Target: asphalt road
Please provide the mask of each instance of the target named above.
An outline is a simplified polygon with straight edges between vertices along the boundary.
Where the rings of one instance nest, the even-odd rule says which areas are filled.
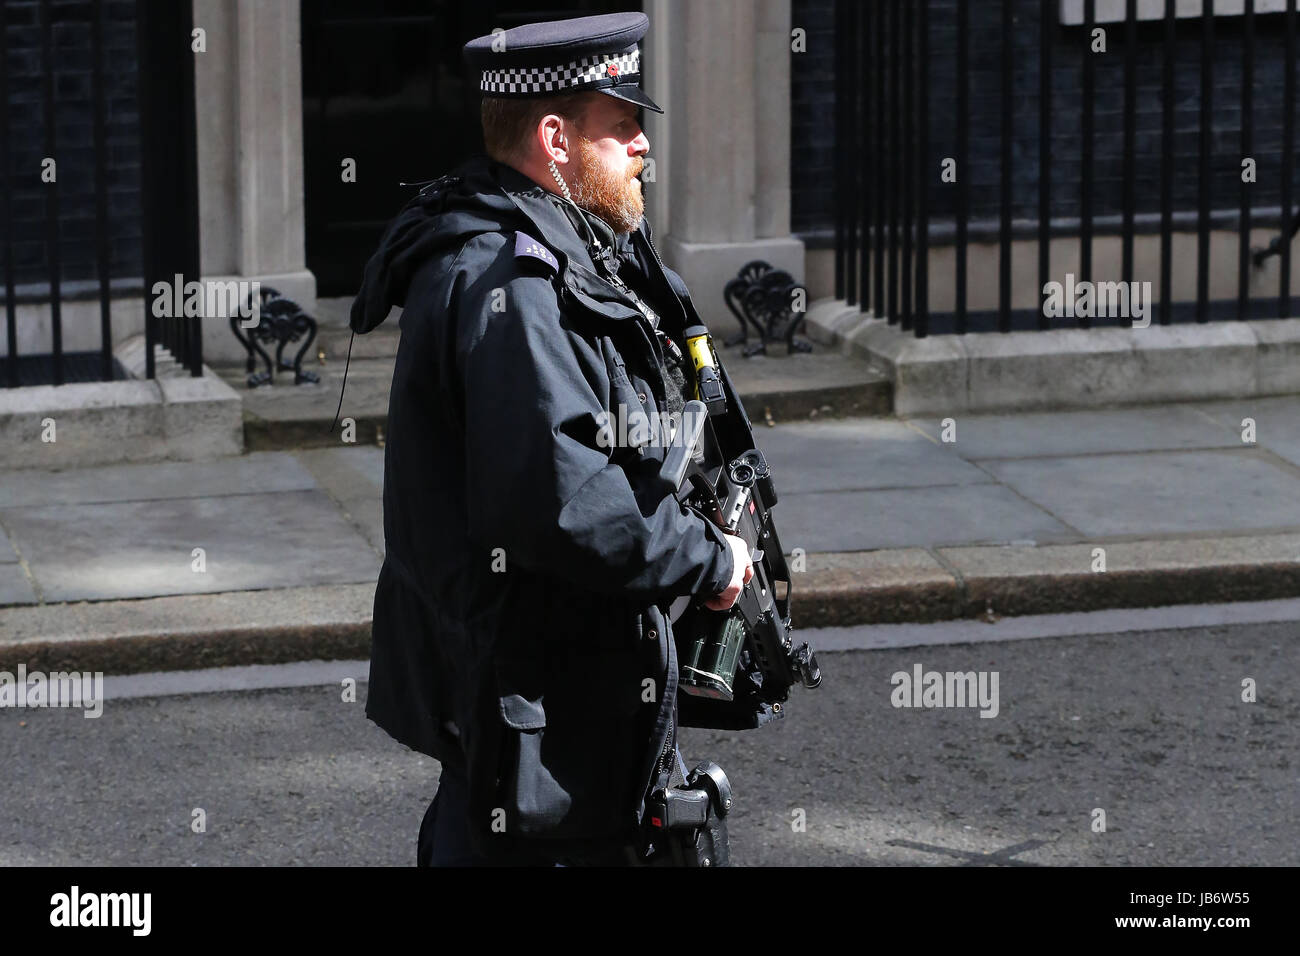
[[[738,799],[730,824],[733,862],[740,865],[949,865],[1015,863],[1046,865],[1300,865],[1300,645],[1293,622],[824,653],[825,683],[818,691],[797,693],[782,724],[747,733],[684,730],[682,747],[688,763],[709,756],[728,770]],[[108,700],[98,720],[70,710],[0,710],[0,865],[268,864],[410,865],[419,821],[436,786],[437,764],[398,745],[363,717],[364,683],[347,703],[337,682],[323,686]],[[975,708],[895,708],[891,674],[923,670],[998,672],[998,714],[984,719]],[[1257,702],[1242,702],[1242,680],[1256,681]],[[191,828],[195,808],[205,811],[205,833]],[[1105,832],[1094,832],[1097,808],[1105,811]]]

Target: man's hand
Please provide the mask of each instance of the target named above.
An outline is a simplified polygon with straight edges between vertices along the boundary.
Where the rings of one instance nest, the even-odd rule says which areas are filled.
[[[741,537],[728,532],[725,538],[731,548],[734,560],[734,567],[731,580],[728,585],[722,592],[703,601],[705,607],[712,610],[723,611],[730,609],[740,596],[744,584],[748,583],[753,575],[753,568],[747,544]]]

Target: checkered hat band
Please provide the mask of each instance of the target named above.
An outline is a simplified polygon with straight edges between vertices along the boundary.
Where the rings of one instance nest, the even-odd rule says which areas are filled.
[[[482,92],[514,94],[541,93],[574,89],[610,79],[609,65],[614,64],[619,77],[639,75],[639,49],[634,48],[630,52],[612,55],[594,55],[560,66],[520,69],[489,70],[482,72],[481,87]]]

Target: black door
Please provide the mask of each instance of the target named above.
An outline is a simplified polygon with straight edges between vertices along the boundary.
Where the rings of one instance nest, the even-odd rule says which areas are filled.
[[[302,39],[306,249],[307,265],[316,276],[320,296],[353,295],[358,287],[365,261],[375,247],[385,224],[415,191],[398,185],[436,178],[482,148],[476,79],[469,76],[461,61],[461,46],[473,37],[526,22],[641,9],[638,0],[574,0],[562,5],[514,0],[302,0]],[[355,182],[344,181],[344,161],[355,162]]]

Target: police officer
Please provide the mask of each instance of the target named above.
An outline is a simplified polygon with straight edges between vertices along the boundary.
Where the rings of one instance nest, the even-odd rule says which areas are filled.
[[[663,265],[653,245],[638,178],[649,144],[637,121],[637,107],[663,112],[638,85],[646,15],[625,13],[519,26],[466,43],[464,56],[480,77],[486,154],[424,187],[390,224],[370,261],[350,316],[353,330],[367,333],[399,305],[401,336],[390,394],[384,489],[386,555],[376,590],[367,715],[399,741],[440,761],[443,776],[419,832],[420,864],[641,864],[658,852],[645,827],[647,800],[677,768],[677,668],[669,607],[687,595],[718,611],[730,608],[753,571],[743,542],[679,504],[655,479],[666,451],[661,430],[618,427],[621,421],[661,421],[682,408],[688,386],[679,344],[681,329],[701,322],[680,277]]]

